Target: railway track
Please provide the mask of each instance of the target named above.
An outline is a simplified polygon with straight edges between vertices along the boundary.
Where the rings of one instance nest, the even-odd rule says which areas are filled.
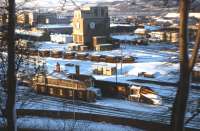
[[[120,116],[118,117],[137,119],[156,122],[168,124],[170,123],[171,111],[171,106],[173,102],[174,98],[174,96],[160,96],[163,98],[163,102],[164,102],[162,106],[165,106],[166,108],[167,109],[162,112],[158,112],[154,111],[152,112],[148,112],[140,111],[132,109],[125,109],[107,106],[94,104],[95,103],[89,103],[81,101],[75,101],[63,98],[48,96],[37,94],[33,92],[24,90],[25,89],[21,89],[17,91],[18,103],[17,101],[18,105],[22,104],[23,106],[19,108],[29,108],[45,110],[57,110],[70,111],[74,112],[75,111],[94,114],[99,114],[111,116]],[[192,104],[191,103],[199,97],[195,96],[200,96],[200,92],[196,91],[198,90],[192,90],[190,93],[189,101],[188,103],[192,109],[196,106]],[[197,116],[197,118],[195,118],[186,125],[191,126],[192,126],[196,127],[200,129],[198,122],[200,122],[200,116]],[[163,87],[164,90],[168,90],[167,88]],[[23,101],[25,102],[23,105]]]
[[[159,113],[153,112],[153,113],[138,111],[134,110],[124,109],[112,107],[105,106],[88,103],[80,101],[77,101],[73,102],[72,100],[68,100],[60,98],[49,96],[38,95],[33,93],[30,93],[30,97],[31,99],[21,107],[19,108],[28,108],[26,107],[34,108],[34,105],[38,110],[38,106],[39,107],[44,110],[53,109],[55,106],[55,109],[59,109],[69,111],[76,111],[94,114],[99,114],[113,116],[117,116],[126,118],[130,118],[146,120],[152,121],[153,120],[159,122],[169,122],[170,118],[170,113],[163,113],[165,114]],[[20,101],[26,101],[22,98],[16,103],[20,104]]]

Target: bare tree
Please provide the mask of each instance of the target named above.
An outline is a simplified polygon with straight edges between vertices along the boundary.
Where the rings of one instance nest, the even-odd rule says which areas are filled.
[[[8,36],[10,37],[7,37],[8,46],[7,50],[8,56],[8,61],[7,78],[7,82],[6,80],[7,88],[7,93],[8,95],[6,105],[6,109],[7,125],[7,129],[10,131],[15,131],[17,130],[16,121],[16,114],[15,103],[16,85],[16,79],[15,62],[15,25],[16,21],[15,12],[15,0],[8,0]]]
[[[15,106],[16,98],[16,74],[20,67],[22,62],[25,57],[23,56],[27,56],[27,51],[24,47],[20,46],[20,42],[16,42],[15,32],[16,18],[16,13],[17,15],[16,9],[16,5],[15,0],[3,0],[0,7],[2,12],[1,11],[2,20],[3,18],[1,25],[2,27],[0,39],[0,44],[1,48],[0,53],[0,59],[1,63],[0,65],[1,75],[4,77],[1,77],[1,86],[0,88],[2,92],[5,92],[0,96],[5,98],[2,99],[6,98],[6,100],[1,101],[6,101],[5,105],[1,103],[0,110],[2,113],[5,118],[6,116],[7,122],[7,129],[10,131],[16,130],[16,111]],[[27,0],[25,0],[26,3]]]
[[[180,52],[179,56],[180,64],[180,72],[179,85],[176,96],[175,101],[173,105],[172,115],[171,122],[172,130],[175,131],[183,131],[184,129],[184,121],[187,103],[190,86],[190,75],[193,68],[194,67],[198,52],[200,41],[200,31],[198,31],[198,33],[195,45],[193,51],[191,59],[189,59],[188,48],[188,14],[190,1],[188,0],[180,0],[180,5],[179,9],[180,13],[180,27],[179,34],[180,32],[179,44]]]

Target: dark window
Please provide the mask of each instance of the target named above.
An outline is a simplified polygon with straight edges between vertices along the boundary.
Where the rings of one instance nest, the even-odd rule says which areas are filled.
[[[98,16],[98,10],[96,9],[94,9],[94,16]]]
[[[103,8],[102,10],[101,8],[101,16],[104,16],[104,12],[105,13]]]

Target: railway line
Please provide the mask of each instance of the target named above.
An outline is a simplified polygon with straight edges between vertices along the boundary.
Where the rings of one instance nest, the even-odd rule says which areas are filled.
[[[34,105],[37,109],[39,103],[39,107],[45,109],[53,108],[57,109],[59,108],[65,110],[78,111],[90,113],[97,113],[114,116],[119,116],[127,118],[143,118],[146,120],[151,120],[154,116],[154,119],[160,119],[157,121],[166,121],[166,118],[168,118],[171,116],[164,114],[164,115],[160,117],[161,114],[159,113],[153,112],[153,114],[151,113],[133,110],[124,109],[111,107],[93,104],[94,103],[89,103],[81,101],[77,101],[69,100],[63,98],[59,98],[50,96],[39,95],[34,93],[29,93],[29,97],[30,99],[20,108],[25,108],[27,107],[34,108]],[[19,99],[18,104],[20,104],[20,101],[26,101],[20,95],[21,99]]]
[[[18,105],[20,105],[21,104],[24,105],[19,108],[25,109],[29,108],[33,109],[37,109],[39,108],[42,110],[58,110],[75,112],[79,112],[95,114],[99,114],[104,115],[121,117],[126,118],[138,119],[143,120],[157,122],[167,124],[171,123],[170,122],[170,117],[171,113],[170,109],[166,109],[165,111],[161,112],[155,112],[157,111],[151,112],[146,112],[134,110],[134,106],[133,109],[125,109],[107,106],[94,104],[95,103],[89,103],[81,101],[77,101],[69,100],[63,98],[59,98],[50,96],[40,95],[33,92],[29,92],[27,97],[30,98],[27,100],[27,98],[23,98],[23,94],[26,95],[23,90],[21,90],[17,92],[18,96]],[[189,125],[193,125],[193,126],[197,123],[200,121],[200,118],[196,118],[190,122]],[[24,102],[21,101],[25,101],[28,100],[24,104],[22,104]],[[198,125],[199,124],[197,124],[197,128],[199,128]]]

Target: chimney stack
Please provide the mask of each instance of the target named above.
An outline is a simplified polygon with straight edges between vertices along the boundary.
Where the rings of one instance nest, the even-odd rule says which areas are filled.
[[[7,14],[3,14],[2,17],[2,22],[4,23],[2,23],[4,26],[7,22]]]
[[[75,66],[76,72],[76,76],[79,76],[80,74],[80,69],[79,65],[77,65]]]
[[[56,72],[60,72],[61,70],[60,65],[57,61],[56,68]]]

